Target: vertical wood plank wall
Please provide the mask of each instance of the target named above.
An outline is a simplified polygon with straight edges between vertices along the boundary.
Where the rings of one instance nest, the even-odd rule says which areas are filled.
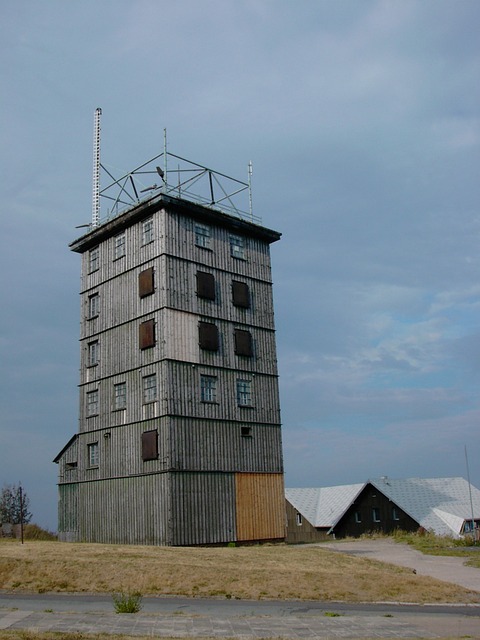
[[[59,533],[65,539],[126,543],[189,545],[285,537],[282,445],[269,243],[274,240],[254,226],[245,226],[222,214],[204,213],[212,218],[211,246],[207,249],[195,245],[195,224],[202,210],[188,216],[188,207],[160,207],[153,212],[153,241],[143,247],[141,215],[130,226],[119,218],[111,220],[99,245],[99,269],[89,274],[89,243],[77,248],[82,255],[80,349],[80,422],[78,438],[59,457]],[[200,321],[215,323],[220,338],[217,352],[199,348],[198,327]],[[142,461],[141,440],[143,431],[158,430],[159,459]],[[248,330],[253,339],[253,357],[235,354],[234,330]],[[217,403],[201,402],[201,375],[217,377]],[[197,271],[213,276],[215,297],[209,300],[197,295]],[[155,321],[155,346],[140,350],[139,323]],[[250,305],[247,309],[233,304],[232,287],[235,280],[248,285]],[[251,382],[252,406],[239,406],[236,397],[238,379]],[[244,236],[246,259],[237,259],[230,254],[230,233]],[[157,399],[144,403],[143,378],[156,373]],[[139,295],[139,274],[153,269],[153,293]],[[125,233],[125,257],[114,258],[116,226]],[[115,384],[126,383],[126,408],[115,409]],[[97,415],[87,416],[87,393],[98,391]],[[88,444],[98,443],[100,463],[89,467]],[[99,315],[89,318],[89,298],[98,293]],[[88,357],[91,342],[97,343],[98,361],[92,367]]]

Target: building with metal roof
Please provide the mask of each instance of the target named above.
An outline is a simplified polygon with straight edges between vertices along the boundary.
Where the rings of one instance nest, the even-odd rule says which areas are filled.
[[[286,539],[290,542],[311,542],[332,537],[358,536],[368,532],[381,531],[388,533],[396,529],[415,531],[421,528],[439,535],[460,538],[480,525],[480,491],[461,477],[424,479],[420,478],[394,479],[385,476],[379,479],[373,479],[363,483],[321,488],[300,488],[286,489],[288,531]]]

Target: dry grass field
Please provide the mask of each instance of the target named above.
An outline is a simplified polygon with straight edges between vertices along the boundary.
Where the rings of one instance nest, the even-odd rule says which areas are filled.
[[[411,570],[332,552],[317,546],[301,546],[271,545],[233,548],[178,548],[27,541],[23,546],[17,540],[0,540],[0,589],[12,592],[72,592],[111,593],[117,591],[137,591],[144,595],[174,595],[252,599],[295,599],[360,602],[387,601],[428,603],[447,602],[479,603],[479,595],[456,586],[413,574]]]

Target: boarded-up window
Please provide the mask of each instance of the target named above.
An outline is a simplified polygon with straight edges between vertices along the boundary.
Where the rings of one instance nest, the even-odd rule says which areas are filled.
[[[151,430],[142,433],[142,460],[145,461],[158,459],[158,430]]]
[[[213,351],[217,351],[219,347],[219,340],[218,329],[216,325],[211,323],[203,322],[199,322],[199,344],[202,349]]]
[[[144,349],[149,348],[155,346],[155,324],[154,320],[149,320],[140,324],[139,329],[139,343],[140,349]]]
[[[153,267],[152,267],[143,271],[139,274],[138,284],[139,288],[139,294],[140,298],[145,297],[154,293],[154,271]]]
[[[197,285],[197,296],[204,298],[211,300],[215,300],[215,280],[213,274],[197,271],[196,277]]]
[[[237,355],[250,357],[253,356],[253,346],[251,333],[248,331],[236,329],[234,334],[235,342],[235,352]]]
[[[233,304],[238,307],[246,308],[250,308],[250,302],[249,289],[248,284],[238,281],[232,281],[232,288]]]

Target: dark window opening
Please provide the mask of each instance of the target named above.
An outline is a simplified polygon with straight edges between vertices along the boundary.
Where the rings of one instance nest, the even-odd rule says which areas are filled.
[[[380,509],[376,507],[373,507],[372,510],[372,516],[373,522],[380,522]]]
[[[241,429],[241,436],[244,437],[252,437],[252,427],[248,426],[242,426]]]
[[[140,298],[145,297],[154,293],[154,271],[153,266],[139,273],[138,281],[139,293]]]
[[[197,271],[196,277],[197,285],[197,296],[207,299],[211,300],[215,300],[215,280],[213,274]]]
[[[248,284],[238,281],[232,281],[232,292],[233,304],[238,307],[246,308],[250,308],[250,302],[249,289]]]
[[[154,320],[147,320],[149,321],[142,322],[139,327],[139,341],[140,349],[144,349],[149,348],[155,346],[155,324]]]
[[[253,343],[251,333],[248,331],[236,329],[234,334],[235,342],[235,352],[237,355],[249,357],[253,356]]]
[[[145,461],[158,459],[158,430],[151,430],[142,433],[142,460]]]
[[[218,351],[219,347],[219,338],[218,329],[216,325],[212,323],[200,322],[199,325],[199,344],[201,348],[206,350],[213,351]]]

